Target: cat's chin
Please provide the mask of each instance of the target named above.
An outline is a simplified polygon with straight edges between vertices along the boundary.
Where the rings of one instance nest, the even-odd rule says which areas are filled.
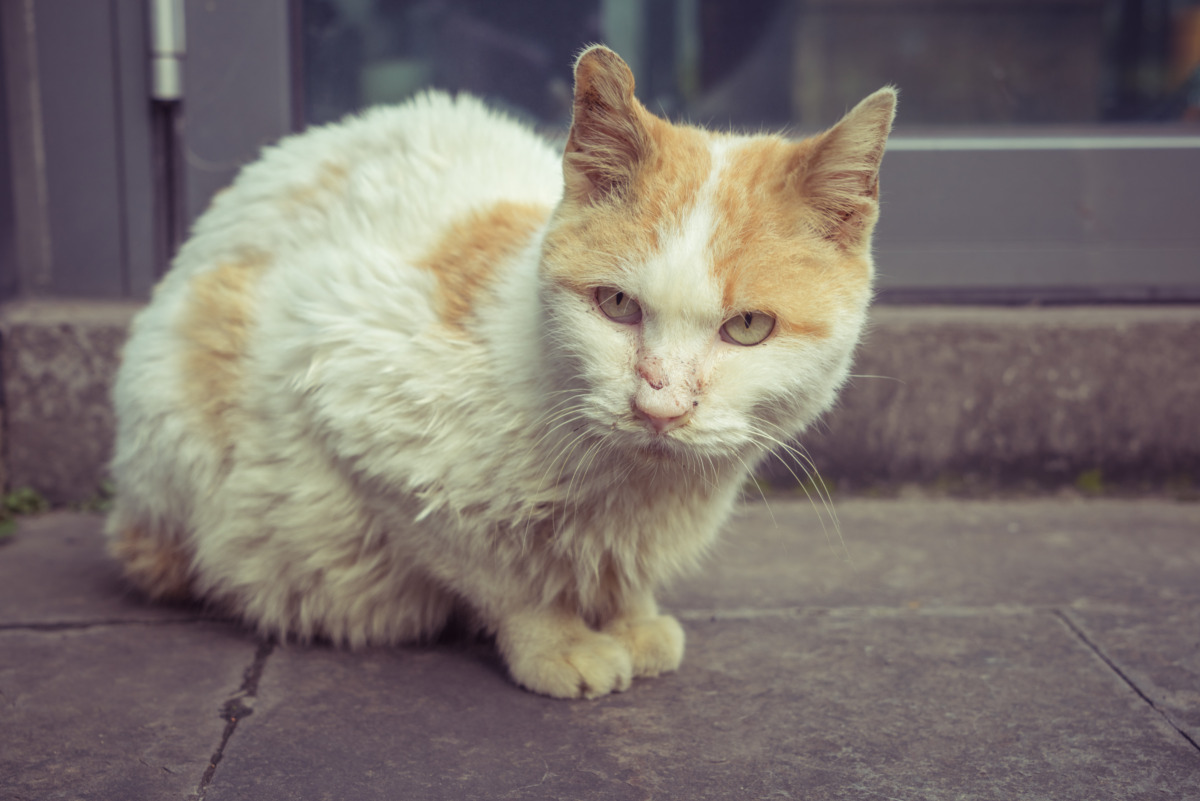
[[[613,424],[607,433],[607,437],[614,437],[624,451],[656,461],[668,460],[679,457],[683,452],[689,449],[689,445],[682,440],[677,431],[658,432],[636,420],[630,420]]]
[[[639,426],[629,439],[633,449],[643,457],[656,463],[675,461],[694,455],[697,450],[697,443],[691,440],[695,439],[683,434],[680,429],[664,432],[657,432],[646,427]]]
[[[680,443],[670,439],[668,435],[658,435],[652,434],[642,439],[639,449],[644,455],[654,460],[670,460],[678,456],[682,449]]]

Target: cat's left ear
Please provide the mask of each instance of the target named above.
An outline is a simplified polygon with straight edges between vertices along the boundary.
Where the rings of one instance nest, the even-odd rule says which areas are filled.
[[[799,171],[800,189],[808,204],[816,214],[818,231],[825,238],[852,249],[867,246],[878,214],[878,187],[880,166],[895,114],[897,95],[895,89],[888,87],[877,91],[862,101],[831,129],[815,137]]]
[[[634,96],[634,76],[624,61],[612,50],[597,44],[584,51],[576,61],[573,118],[565,149],[563,166],[566,196],[579,202],[594,202],[622,196],[632,182],[637,169],[650,151],[651,141],[646,125],[648,114]]]

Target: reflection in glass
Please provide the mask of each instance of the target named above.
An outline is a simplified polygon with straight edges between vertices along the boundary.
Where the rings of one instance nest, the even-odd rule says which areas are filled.
[[[656,112],[711,125],[825,127],[863,96],[883,84],[897,84],[904,94],[903,126],[1081,125],[1108,122],[1200,121],[1200,2],[1196,0],[695,0],[523,0],[304,0],[302,8],[305,109],[308,124],[324,122],[373,104],[397,102],[427,86],[479,94],[514,113],[546,126],[563,126],[569,117],[570,65],[581,45],[602,40],[620,52],[636,72],[640,99]]]

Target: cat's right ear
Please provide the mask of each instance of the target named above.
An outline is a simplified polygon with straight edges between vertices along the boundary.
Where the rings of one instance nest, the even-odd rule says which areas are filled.
[[[645,122],[646,112],[634,96],[635,77],[624,61],[612,50],[596,44],[580,54],[575,66],[575,84],[572,122],[565,149],[563,166],[566,196],[578,202],[588,203],[622,197],[633,181],[638,166],[649,152],[651,141]]]

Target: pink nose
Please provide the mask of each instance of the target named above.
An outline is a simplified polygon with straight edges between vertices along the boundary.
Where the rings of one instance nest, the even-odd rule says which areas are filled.
[[[687,424],[694,404],[691,392],[686,389],[686,382],[672,381],[660,360],[654,357],[646,357],[639,360],[637,367],[638,374],[642,379],[632,403],[634,414],[646,421],[658,435]]]
[[[692,409],[692,404],[668,391],[657,390],[644,383],[633,400],[633,410],[636,415],[644,420],[659,434],[681,427],[688,422]]]
[[[655,432],[661,434],[667,431],[679,428],[686,424],[690,416],[690,411],[674,416],[662,416],[658,414],[653,414],[635,406],[634,412],[644,420],[653,428]]]
[[[684,414],[671,417],[657,417],[648,414],[640,409],[637,409],[637,416],[650,424],[650,428],[654,428],[654,433],[661,434],[673,429],[680,428],[688,424],[688,418],[692,416],[690,411],[685,411]]]

